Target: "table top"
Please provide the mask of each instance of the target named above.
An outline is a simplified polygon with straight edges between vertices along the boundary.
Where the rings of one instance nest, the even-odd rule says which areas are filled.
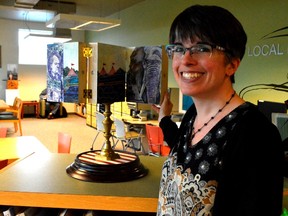
[[[101,183],[81,181],[73,178],[66,173],[66,168],[73,162],[77,155],[75,154],[45,154],[45,156],[35,153],[5,170],[0,173],[0,205],[16,205],[42,207],[64,208],[68,208],[121,211],[150,212],[156,212],[157,208],[159,184],[160,184],[160,176],[162,167],[165,157],[141,156],[139,157],[142,164],[149,170],[147,176],[139,179],[125,182],[115,183]]]
[[[23,158],[31,154],[36,152],[39,153],[46,153],[44,154],[50,153],[49,151],[36,137],[32,136],[21,136],[17,137],[12,137],[0,138],[0,160],[9,159],[16,159]]]
[[[0,100],[0,111],[4,111],[9,108],[9,105],[7,104],[6,103],[4,100]]]

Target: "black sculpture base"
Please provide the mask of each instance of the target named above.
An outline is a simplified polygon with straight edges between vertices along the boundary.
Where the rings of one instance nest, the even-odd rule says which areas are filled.
[[[128,181],[140,178],[146,176],[149,171],[142,165],[138,156],[134,154],[129,153],[120,151],[115,151],[115,153],[119,154],[120,158],[115,160],[103,160],[95,159],[95,156],[101,152],[100,150],[92,150],[94,151],[89,151],[78,154],[74,162],[66,168],[67,174],[76,179],[85,181],[96,182],[121,182]]]

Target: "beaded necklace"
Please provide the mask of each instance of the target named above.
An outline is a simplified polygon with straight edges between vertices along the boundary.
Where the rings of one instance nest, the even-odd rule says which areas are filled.
[[[194,126],[192,126],[192,127],[191,142],[192,140],[195,136],[198,133],[212,121],[218,114],[222,112],[225,107],[230,103],[232,99],[235,95],[236,92],[234,91],[230,98],[221,109],[219,109],[217,113],[210,118],[207,122],[203,124],[203,126],[198,129],[197,128],[196,132]],[[195,121],[197,114],[196,115],[194,118],[193,122]],[[193,123],[191,124],[193,125]]]

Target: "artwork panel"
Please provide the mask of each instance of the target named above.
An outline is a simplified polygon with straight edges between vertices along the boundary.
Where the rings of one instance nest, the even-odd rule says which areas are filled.
[[[97,61],[98,68],[97,73],[97,103],[112,103],[116,102],[125,101],[125,85],[126,69],[129,62],[127,53],[128,51],[126,47],[123,47],[105,44],[98,44],[97,48],[98,48],[97,52],[98,56]]]
[[[64,86],[63,73],[64,75],[63,68],[63,44],[48,44],[47,47],[47,101],[56,102],[63,102],[64,100]]]
[[[78,103],[79,99],[78,95],[79,89],[79,43],[77,42],[73,42],[71,43],[64,43],[63,48],[64,49],[63,54],[63,68],[64,66],[63,73],[64,93],[64,102],[77,103]]]
[[[140,47],[135,47],[130,57],[129,69],[127,73],[127,85],[126,98],[127,102],[132,102],[148,104],[159,104],[161,100],[161,96],[163,93],[163,89],[167,89],[168,84],[167,73],[167,66],[166,55],[163,55],[164,51],[163,46],[142,46]]]

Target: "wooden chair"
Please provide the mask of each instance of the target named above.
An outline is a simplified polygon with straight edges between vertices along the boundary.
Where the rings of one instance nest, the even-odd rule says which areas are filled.
[[[115,144],[111,147],[114,149],[115,149],[119,141],[121,142],[123,150],[127,152],[128,148],[133,149],[133,150],[135,154],[137,150],[138,151],[142,150],[145,155],[145,151],[142,145],[142,139],[144,136],[142,132],[142,129],[140,132],[134,131],[129,131],[125,126],[125,125],[124,121],[120,120],[121,119],[114,118],[115,132],[113,135],[117,140]]]
[[[23,104],[23,102],[20,98],[16,97],[13,104],[14,105],[7,109],[5,114],[1,114],[0,112],[0,122],[4,123],[9,122],[13,122],[14,124],[14,132],[16,133],[18,130],[18,125],[19,127],[21,137],[22,135],[21,117],[22,108]],[[11,112],[11,114],[7,114],[10,112]]]
[[[149,150],[149,155],[156,156],[165,156],[169,155],[170,151],[170,147],[164,144],[164,138],[162,130],[159,126],[151,125],[147,124],[145,125],[146,129],[146,134],[148,142]]]
[[[13,109],[14,109],[15,106],[16,108],[16,102],[17,104],[16,96],[13,102],[13,105],[11,105],[13,106],[9,105],[8,104],[9,108],[5,110],[6,111],[0,113],[1,115],[5,115],[3,114],[8,115],[12,115],[14,114],[10,111],[8,110]]]
[[[61,132],[58,132],[58,153],[70,153],[71,144],[72,140],[72,136],[69,134]]]

